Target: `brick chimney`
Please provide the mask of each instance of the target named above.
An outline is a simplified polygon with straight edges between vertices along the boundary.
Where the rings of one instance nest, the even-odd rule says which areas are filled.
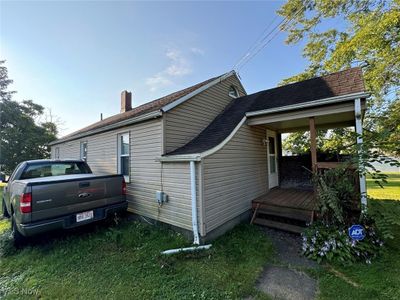
[[[121,92],[121,113],[129,111],[132,109],[132,93],[125,90]]]

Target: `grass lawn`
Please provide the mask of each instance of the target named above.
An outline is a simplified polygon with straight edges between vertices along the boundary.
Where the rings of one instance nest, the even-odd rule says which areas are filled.
[[[123,221],[119,226],[102,223],[71,232],[58,233],[58,237],[45,238],[21,250],[15,250],[10,241],[7,220],[1,220],[0,225],[0,299],[2,291],[31,291],[37,297],[48,299],[62,298],[66,299],[77,298],[101,299],[105,298],[122,299],[127,297],[137,299],[237,299],[249,295],[259,295],[253,286],[264,265],[272,258],[273,250],[271,244],[256,226],[242,225],[213,242],[212,250],[201,253],[162,257],[159,251],[185,246],[189,244],[182,236],[168,229],[131,221]],[[28,295],[18,295],[12,292],[5,298],[32,298]]]
[[[38,242],[18,251],[11,246],[7,220],[0,220],[0,299],[5,291],[14,291],[5,297],[17,299],[32,297],[28,295],[15,294],[19,290],[32,292],[39,298],[120,298],[133,297],[139,299],[240,299],[249,294],[261,299],[267,298],[255,290],[254,285],[264,265],[274,259],[272,246],[263,233],[256,227],[248,225],[237,226],[234,230],[213,242],[212,250],[197,254],[189,254],[170,257],[161,257],[160,251],[190,244],[180,235],[163,227],[155,227],[142,223],[123,221],[119,226],[102,223],[93,225],[77,230],[57,233],[58,237],[43,238]],[[317,269],[308,271],[319,281],[319,299],[400,299],[400,228],[397,238],[388,242],[382,255],[370,265],[360,263],[345,267],[338,265],[324,265]],[[391,201],[371,200],[369,206],[370,210],[378,209],[383,205],[400,211],[400,201]],[[400,178],[392,175],[388,187],[393,187],[388,194],[390,198],[399,200],[396,195],[397,190],[393,183]],[[373,195],[375,187],[369,180],[368,191]]]
[[[388,183],[384,184],[384,188],[381,188],[371,177],[367,178],[367,191],[369,196],[376,199],[380,199],[384,200],[385,199],[400,200],[400,173],[385,173],[389,176],[388,179]]]

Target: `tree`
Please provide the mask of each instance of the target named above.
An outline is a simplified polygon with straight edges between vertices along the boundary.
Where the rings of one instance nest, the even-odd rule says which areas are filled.
[[[367,0],[288,0],[277,13],[291,21],[291,26],[284,27],[289,33],[286,43],[295,44],[306,39],[306,44],[303,50],[303,56],[309,60],[309,65],[304,72],[283,80],[284,84],[306,79],[345,69],[357,65],[363,68],[366,87],[372,94],[369,104],[370,109],[367,118],[367,131],[377,131],[385,129],[388,124],[385,119],[391,120],[390,126],[394,131],[390,138],[390,142],[381,139],[382,150],[389,154],[399,155],[399,142],[400,128],[394,125],[400,113],[399,97],[400,85],[400,0],[379,1]],[[336,140],[336,145],[350,144],[350,130],[337,129],[330,132],[330,138]],[[305,137],[301,133],[296,133],[291,137],[297,141]],[[381,137],[386,139],[387,135],[382,132]]]
[[[25,160],[46,158],[50,156],[50,151],[48,143],[56,139],[57,131],[57,125],[51,122],[42,122],[38,121],[44,112],[44,107],[29,100],[18,102],[11,99],[14,92],[8,91],[8,86],[13,82],[8,77],[7,69],[4,65],[4,61],[0,61],[0,134],[0,164],[1,170],[7,174],[11,173],[18,163]]]

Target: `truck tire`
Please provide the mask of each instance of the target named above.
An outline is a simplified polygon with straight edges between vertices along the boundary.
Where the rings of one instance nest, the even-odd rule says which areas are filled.
[[[8,218],[10,218],[10,215],[7,210],[7,207],[6,207],[4,199],[2,199],[2,211],[3,217]]]
[[[26,241],[26,238],[19,232],[15,222],[15,219],[14,214],[11,218],[11,225],[12,235],[15,248],[16,247],[20,247],[24,245]]]

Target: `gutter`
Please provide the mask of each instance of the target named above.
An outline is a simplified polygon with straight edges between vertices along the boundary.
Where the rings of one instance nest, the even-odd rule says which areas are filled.
[[[320,105],[324,105],[353,100],[356,98],[366,98],[370,96],[370,93],[363,92],[359,93],[356,93],[339,96],[320,99],[313,101],[306,102],[299,104],[288,105],[280,107],[262,110],[251,112],[246,113],[246,116],[249,117],[267,114],[278,112],[293,110],[298,109],[311,107]]]
[[[103,132],[133,124],[151,119],[157,118],[162,116],[162,111],[158,110],[153,112],[148,113],[132,118],[115,123],[105,126],[84,132],[85,133],[78,134],[70,137],[62,138],[53,142],[49,143],[50,146],[56,145],[62,143],[78,139],[84,137]]]
[[[201,250],[206,250],[211,248],[212,244],[204,245],[200,245],[200,241],[198,224],[197,211],[197,198],[196,175],[196,165],[194,160],[190,160],[190,168],[191,190],[191,201],[192,217],[193,239],[193,245],[195,245],[191,247],[172,249],[160,252],[165,255],[175,254],[185,252],[193,252]]]

